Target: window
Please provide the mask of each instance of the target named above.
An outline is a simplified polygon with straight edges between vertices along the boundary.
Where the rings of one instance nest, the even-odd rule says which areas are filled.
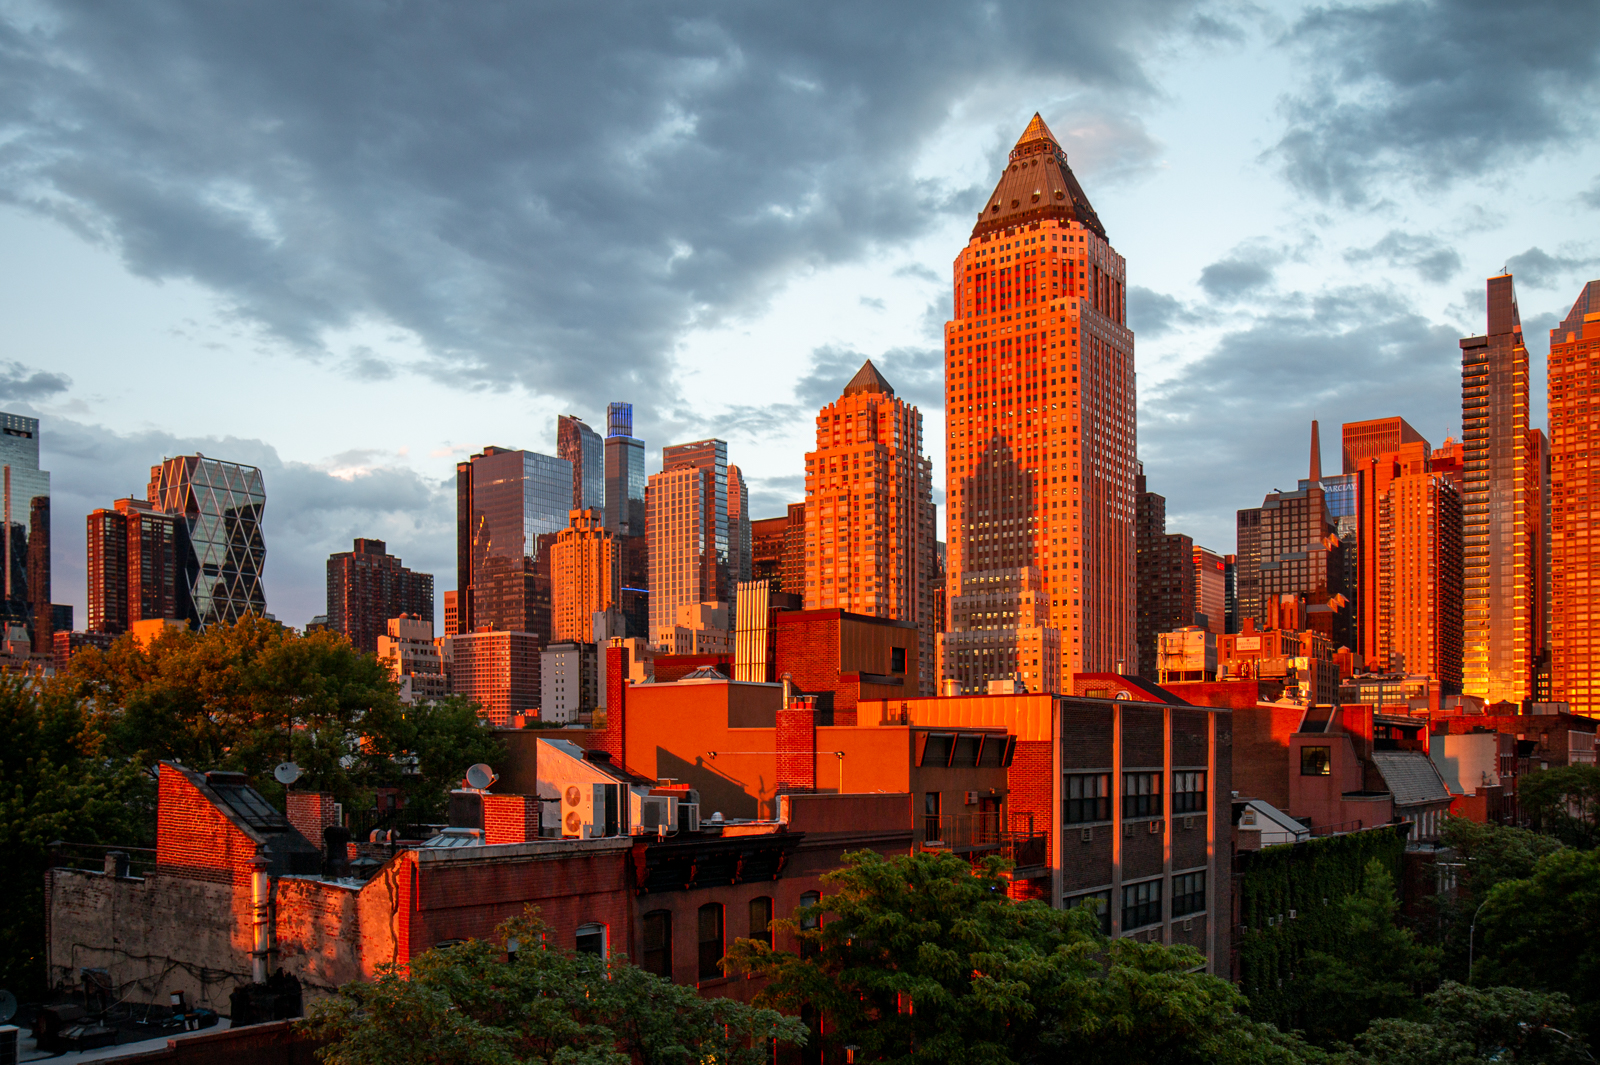
[[[904,674],[906,670],[906,649],[901,647],[891,648],[890,655],[890,674]]]
[[[698,976],[701,981],[719,978],[723,975],[720,965],[724,952],[723,908],[721,904],[709,903],[700,907],[698,913]]]
[[[924,813],[924,842],[938,841],[942,839],[941,792],[925,792]]]
[[[660,910],[646,913],[643,918],[643,948],[642,967],[648,972],[672,980],[672,940],[671,915],[669,911]]]
[[[1161,881],[1154,880],[1125,886],[1122,890],[1122,930],[1126,931],[1161,922]]]
[[[1172,811],[1174,815],[1182,814],[1203,813],[1206,809],[1206,773],[1202,771],[1178,771],[1173,773],[1172,800]]]
[[[1330,756],[1331,748],[1327,746],[1306,746],[1301,748],[1301,761],[1300,772],[1302,776],[1331,776],[1331,760]]]
[[[1066,824],[1076,824],[1110,820],[1109,773],[1069,775],[1065,778],[1066,805],[1064,820]]]
[[[1172,914],[1174,918],[1200,912],[1206,909],[1205,891],[1205,873],[1201,871],[1177,875],[1173,876],[1172,906]]]
[[[809,913],[801,919],[800,925],[801,931],[814,931],[820,928],[820,915],[816,913]],[[820,894],[816,892],[807,892],[801,896],[800,903],[801,908],[820,905]],[[820,952],[820,948],[815,944],[802,941],[799,952],[801,957],[805,958],[817,956]]]
[[[1162,774],[1158,772],[1123,773],[1124,791],[1122,817],[1127,818],[1137,818],[1160,817],[1163,812],[1161,797]]]
[[[1074,909],[1087,905],[1093,908],[1099,923],[1100,934],[1109,936],[1111,929],[1110,908],[1111,892],[1107,890],[1070,897],[1066,901],[1067,908]]]
[[[759,941],[772,948],[773,942],[771,923],[773,912],[773,899],[767,896],[759,896],[749,902],[749,939]]]
[[[580,954],[590,954],[605,958],[607,954],[607,930],[605,925],[597,923],[587,923],[577,929],[575,951]]]

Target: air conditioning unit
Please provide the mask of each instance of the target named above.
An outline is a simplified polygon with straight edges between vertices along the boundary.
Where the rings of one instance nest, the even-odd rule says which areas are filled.
[[[646,834],[656,834],[663,828],[670,829],[671,817],[670,798],[666,796],[643,796],[640,801],[640,829]]]
[[[972,806],[977,805],[979,801],[978,791],[969,790],[965,792],[965,805]]]
[[[1084,843],[1090,843],[1093,839],[1093,831],[1092,827],[1085,827],[1080,830],[1080,840]]]
[[[1195,827],[1195,818],[1191,815],[1183,817],[1183,829],[1190,830]]]
[[[1158,834],[1161,830],[1161,822],[1157,820],[1153,820],[1148,823],[1148,830],[1150,834]]]
[[[698,803],[680,802],[678,806],[678,831],[683,832],[698,832],[700,828],[700,811]]]
[[[561,806],[561,833],[563,838],[585,838],[585,828],[594,824],[594,786],[571,783],[563,790]]]
[[[1132,836],[1134,831],[1134,826],[1132,821],[1124,822],[1123,827],[1125,836]]]
[[[1192,931],[1193,925],[1193,918],[1186,918],[1183,922],[1182,926],[1184,931]]]

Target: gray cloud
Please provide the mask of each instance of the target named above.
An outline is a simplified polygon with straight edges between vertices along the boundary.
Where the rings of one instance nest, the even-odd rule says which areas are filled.
[[[1385,183],[1398,179],[1436,188],[1483,175],[1516,153],[1536,153],[1577,143],[1590,130],[1600,74],[1600,22],[1583,0],[1532,0],[1511,5],[1494,0],[1390,0],[1386,2],[1312,7],[1288,32],[1287,40],[1306,60],[1307,85],[1283,103],[1289,129],[1274,149],[1292,183],[1319,198],[1363,204]]]
[[[49,397],[65,391],[71,386],[71,378],[65,375],[38,370],[15,361],[0,361],[0,398],[12,400],[30,401]]]
[[[1202,316],[1187,307],[1175,297],[1136,285],[1128,289],[1128,312],[1129,324],[1137,336],[1148,339],[1160,336],[1183,326],[1197,324]]]
[[[1358,263],[1378,261],[1394,266],[1413,269],[1425,280],[1435,283],[1444,283],[1462,268],[1461,258],[1455,250],[1434,237],[1393,230],[1369,248],[1348,250],[1343,254],[1347,262]]]
[[[998,67],[1040,86],[1041,100],[1073,98],[1074,157],[1089,168],[1148,165],[1151,149],[1136,120],[1116,113],[1157,96],[1142,66],[1157,41],[1186,33],[1192,0],[1009,6],[930,3],[732,6],[688,12],[638,0],[598,18],[583,5],[277,5],[59,4],[35,23],[0,19],[0,119],[9,133],[0,161],[0,199],[48,216],[118,250],[130,269],[147,277],[192,279],[222,294],[239,314],[314,355],[327,331],[371,320],[411,330],[428,352],[419,368],[459,387],[517,384],[591,410],[618,396],[654,396],[640,424],[690,408],[670,381],[673,347],[684,329],[752,311],[795,271],[855,260],[885,242],[903,242],[971,209],[971,193],[915,177],[917,150]],[[348,369],[359,378],[385,372],[358,359]],[[1074,62],[1062,64],[1059,41],[1071,39]]]
[[[80,516],[124,496],[144,497],[150,467],[166,457],[197,452],[261,467],[268,496],[263,529],[268,552],[265,576],[268,610],[285,623],[300,625],[325,610],[326,556],[349,549],[355,536],[380,538],[413,569],[434,573],[437,592],[454,586],[454,486],[433,484],[407,468],[384,464],[385,455],[357,451],[336,457],[327,469],[281,459],[275,448],[259,440],[232,438],[185,438],[157,432],[122,434],[98,425],[52,417],[41,433],[42,464],[52,472],[53,580],[55,601],[75,603],[81,620],[86,605],[84,524]]]
[[[1589,208],[1600,209],[1600,176],[1597,176],[1588,189],[1578,195],[1578,199]]]
[[[1202,270],[1199,282],[1202,289],[1212,298],[1221,301],[1233,301],[1271,284],[1273,276],[1272,265],[1263,259],[1237,255],[1208,265]]]
[[[1577,258],[1550,254],[1537,247],[1533,247],[1520,254],[1511,257],[1506,264],[1519,286],[1535,288],[1555,288],[1576,272],[1590,267],[1600,261],[1593,258]]]

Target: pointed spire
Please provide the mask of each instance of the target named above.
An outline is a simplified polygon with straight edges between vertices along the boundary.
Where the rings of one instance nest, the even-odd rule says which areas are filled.
[[[1009,154],[1005,169],[991,196],[980,212],[972,236],[979,237],[986,233],[1011,230],[1024,225],[1036,225],[1045,219],[1073,220],[1089,228],[1105,240],[1106,235],[1081,186],[1069,167],[1066,154],[1039,113],[1035,113]]]
[[[1036,140],[1044,140],[1053,145],[1059,145],[1040,114],[1037,111],[1016,144],[1019,147],[1028,142]]]
[[[1318,420],[1313,419],[1311,427],[1310,462],[1309,480],[1314,483],[1320,481],[1322,476],[1321,469],[1321,451]]]
[[[876,368],[869,358],[846,386],[841,394],[843,396],[865,393],[879,393],[892,396],[894,392],[893,388]]]

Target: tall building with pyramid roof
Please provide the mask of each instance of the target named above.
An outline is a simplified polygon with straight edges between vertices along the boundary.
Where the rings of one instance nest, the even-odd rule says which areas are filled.
[[[806,455],[806,534],[803,599],[806,610],[837,609],[914,624],[919,629],[917,683],[920,694],[935,693],[935,633],[936,513],[932,501],[932,470],[922,448],[922,417],[918,408],[895,396],[893,388],[869,359],[848,383],[837,400],[823,407],[816,418],[816,449]]]
[[[1019,682],[1030,691],[1070,691],[1074,672],[1132,672],[1135,660],[1135,571],[1134,526],[1136,449],[1134,339],[1126,320],[1126,268],[1046,123],[1036,114],[1012,150],[993,192],[981,205],[974,229],[953,263],[953,318],[945,326],[948,620],[940,642],[940,667],[946,686],[962,693],[984,693],[990,681]]]

